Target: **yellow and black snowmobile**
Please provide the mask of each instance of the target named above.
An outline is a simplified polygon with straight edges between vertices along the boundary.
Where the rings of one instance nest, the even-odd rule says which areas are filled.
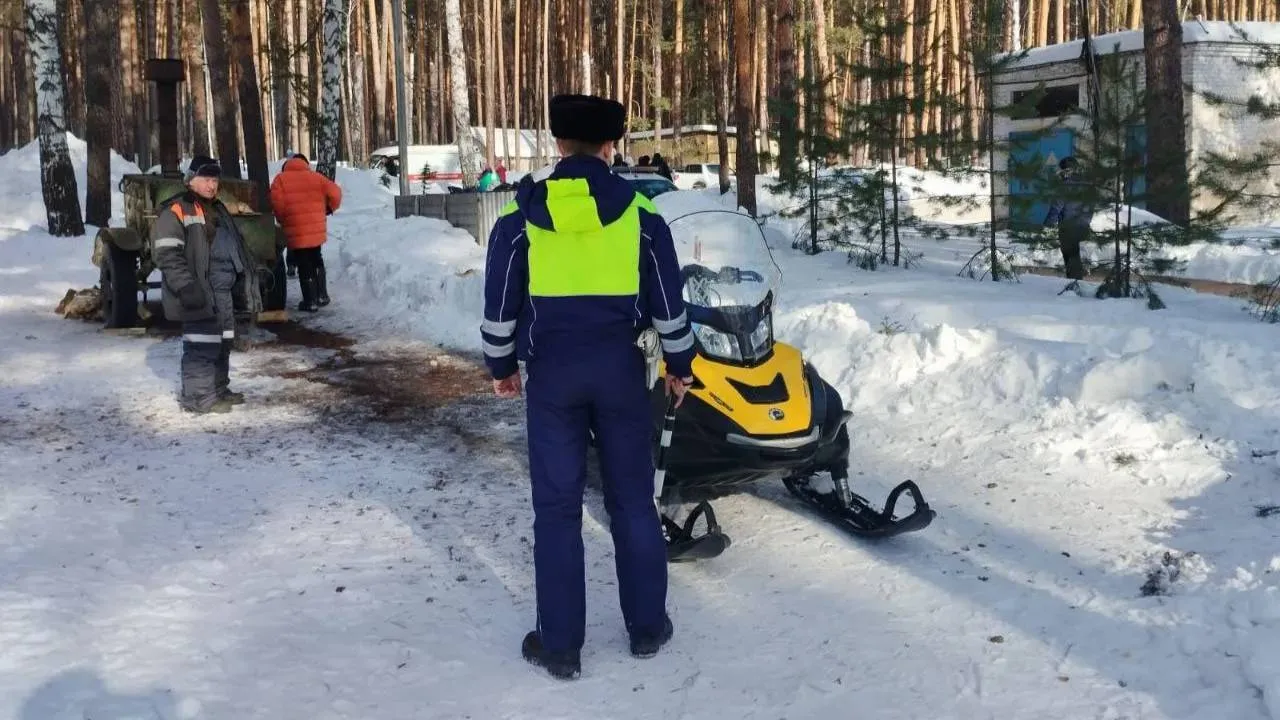
[[[894,488],[880,511],[848,488],[849,438],[845,424],[851,419],[838,392],[823,379],[797,348],[774,339],[772,310],[781,276],[760,226],[749,216],[729,210],[700,210],[668,220],[681,259],[686,305],[696,338],[695,382],[677,411],[665,392],[656,337],[647,337],[655,426],[655,494],[661,510],[670,562],[705,559],[720,555],[731,543],[717,523],[710,501],[760,482],[780,480],[791,493],[828,520],[859,536],[885,537],[928,527],[935,515],[914,483],[908,480]],[[893,516],[898,501],[904,493],[913,501],[914,510],[900,519]],[[671,517],[682,505],[697,504],[681,524]],[[702,520],[706,530],[697,535],[698,520]]]

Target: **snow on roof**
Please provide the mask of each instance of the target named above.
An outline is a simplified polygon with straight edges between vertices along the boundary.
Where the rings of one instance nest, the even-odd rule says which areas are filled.
[[[713,133],[717,132],[717,126],[713,124],[702,124],[698,125],[685,125],[681,126],[681,130],[682,134],[703,133]],[[626,138],[632,140],[638,140],[651,139],[654,133],[650,130],[627,133]],[[669,137],[674,135],[674,128],[661,128],[659,131],[659,137]],[[736,127],[732,125],[727,125],[726,129],[728,134],[736,134]]]
[[[533,158],[538,156],[538,136],[542,137],[542,150],[554,156],[558,156],[554,138],[549,131],[529,129],[494,128],[494,155],[505,155],[515,158]],[[471,127],[472,135],[483,149],[487,136],[486,127]],[[504,146],[504,133],[506,141]]]
[[[1280,22],[1234,22],[1190,20],[1182,23],[1184,45],[1199,43],[1241,43],[1252,42],[1269,45],[1280,45]],[[1083,39],[1028,50],[1008,66],[1007,71],[1058,63],[1077,61],[1081,56]],[[1092,38],[1095,51],[1100,54],[1109,54],[1118,50],[1122,53],[1141,51],[1144,46],[1143,30],[1129,30],[1096,36]],[[1008,57],[1018,53],[1008,53],[997,57]]]

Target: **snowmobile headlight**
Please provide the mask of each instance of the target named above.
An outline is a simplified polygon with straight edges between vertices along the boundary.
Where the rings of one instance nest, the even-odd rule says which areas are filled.
[[[772,337],[771,316],[765,316],[748,337],[750,346],[752,358],[759,358],[765,355],[770,350],[772,343]]]
[[[692,323],[692,327],[696,337],[704,353],[710,356],[741,362],[743,358],[736,338],[731,335],[704,324]]]

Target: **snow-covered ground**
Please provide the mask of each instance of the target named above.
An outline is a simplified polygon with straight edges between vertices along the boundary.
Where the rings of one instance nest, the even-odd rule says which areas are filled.
[[[933,231],[946,237],[941,239],[909,227],[901,233],[904,249],[928,264],[957,271],[989,242],[990,189],[986,176],[978,172],[947,174],[899,166],[900,212],[932,227]],[[1233,227],[1221,232],[1222,243],[1196,242],[1179,247],[1166,247],[1152,252],[1152,257],[1182,262],[1181,278],[1243,284],[1271,283],[1280,277],[1280,224]],[[1016,265],[1060,267],[1063,261],[1057,248],[1035,249],[1012,241],[1006,232],[998,232],[997,243]],[[760,178],[756,187],[764,209],[770,212],[801,210],[808,199],[771,191],[775,178]],[[1167,222],[1160,217],[1139,208],[1120,205],[1119,226],[1132,224],[1134,228]],[[1115,205],[1097,211],[1090,224],[1095,232],[1113,232],[1117,226]],[[1081,253],[1087,262],[1108,262],[1114,253],[1108,245],[1085,244]],[[808,226],[801,211],[799,220],[781,223],[793,237],[807,240]]]
[[[904,478],[917,480],[940,516],[923,532],[874,544],[855,541],[800,510],[778,486],[717,502],[717,513],[735,544],[714,561],[670,568],[674,642],[654,660],[630,659],[618,610],[606,516],[594,492],[586,507],[590,622],[582,680],[560,684],[520,660],[517,644],[533,622],[531,527],[521,402],[493,400],[475,363],[484,255],[467,234],[427,219],[392,220],[390,197],[368,173],[343,172],[348,203],[335,217],[327,256],[334,306],[302,323],[346,338],[294,330],[233,357],[233,381],[253,403],[228,416],[196,419],[179,413],[173,399],[180,345],[172,336],[118,337],[52,314],[65,289],[93,285],[89,239],[53,239],[39,232],[44,210],[11,206],[39,181],[11,166],[13,154],[0,158],[5,224],[0,236],[0,603],[0,717],[27,720],[170,718],[793,718],[1280,719],[1280,516],[1259,511],[1280,501],[1280,335],[1242,313],[1242,302],[1167,289],[1167,310],[1059,293],[1062,282],[1033,276],[1017,284],[965,281],[943,262],[910,270],[857,271],[837,253],[808,257],[792,251],[782,222],[766,228],[783,275],[776,334],[803,349],[853,409],[851,471],[857,489],[875,500]],[[683,193],[660,200],[669,215],[710,206],[706,194]]]

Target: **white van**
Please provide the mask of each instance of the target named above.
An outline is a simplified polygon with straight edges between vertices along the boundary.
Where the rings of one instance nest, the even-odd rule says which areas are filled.
[[[398,177],[402,164],[407,167],[408,178],[410,182],[461,183],[462,175],[459,151],[457,145],[411,145],[407,147],[408,163],[399,163],[399,146],[390,146],[377,149],[371,154],[369,165],[372,169],[384,171],[391,177]]]

